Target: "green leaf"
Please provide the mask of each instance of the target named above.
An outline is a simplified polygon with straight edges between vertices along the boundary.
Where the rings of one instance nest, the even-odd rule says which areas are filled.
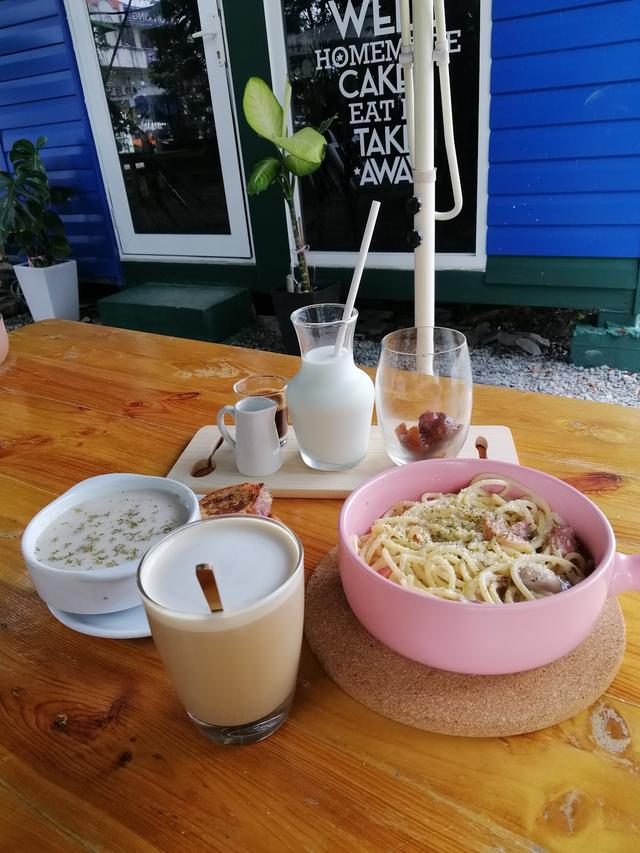
[[[283,110],[269,87],[261,78],[251,77],[247,82],[243,97],[243,110],[247,121],[250,126],[259,136],[271,140],[282,132]]]
[[[267,189],[276,179],[281,169],[281,163],[276,157],[268,157],[260,160],[254,164],[249,178],[247,184],[247,190],[249,195],[256,195]]]
[[[44,214],[44,208],[42,204],[37,200],[33,198],[29,198],[26,202],[25,207],[28,212],[33,219],[40,219]]]
[[[15,221],[15,210],[12,204],[2,205],[0,209],[0,244],[3,244],[9,240],[9,232],[13,230]]]
[[[289,112],[292,89],[288,77],[286,80],[284,93],[283,106],[283,114],[281,132],[281,136],[287,136],[287,120]]]
[[[43,135],[39,136],[36,143],[36,147],[39,149],[45,146],[45,145],[47,141],[47,137]]]
[[[321,164],[307,161],[294,156],[294,155],[289,154],[285,156],[284,161],[286,168],[292,173],[298,177],[304,177],[318,170]]]
[[[50,187],[51,201],[54,204],[60,204],[69,200],[73,197],[74,193],[70,188],[58,186]]]
[[[46,141],[45,137],[39,137],[35,145],[28,140],[16,140],[8,157],[13,165],[13,174],[5,171],[0,173],[0,245],[7,246],[29,256],[36,265],[46,265],[53,262],[54,257],[62,258],[70,254],[70,246],[64,234],[64,226],[59,216],[49,208],[54,198],[65,200],[70,197],[71,191],[64,187],[50,188],[45,166],[39,153]]]
[[[65,257],[70,254],[71,248],[67,239],[62,235],[53,235],[49,241],[51,252],[55,258],[60,258]]]
[[[323,120],[317,129],[319,134],[324,134],[329,128],[334,121],[338,119],[338,115],[337,113],[329,118]]]
[[[58,215],[49,209],[44,216],[44,221],[45,227],[55,234],[59,234],[64,235],[64,224]]]
[[[12,162],[22,157],[32,157],[35,153],[35,148],[32,142],[26,139],[20,139],[14,143],[10,152],[10,158]]]
[[[319,165],[321,164],[324,158],[326,143],[324,137],[311,127],[305,127],[288,137],[278,137],[273,140],[276,144],[289,153],[302,160]]]
[[[45,173],[36,171],[22,167],[18,167],[16,170],[16,178],[22,181],[26,181],[48,189],[48,180]]]

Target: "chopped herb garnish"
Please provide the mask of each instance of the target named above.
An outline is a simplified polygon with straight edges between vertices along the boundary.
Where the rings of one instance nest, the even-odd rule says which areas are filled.
[[[157,491],[149,502],[149,493],[142,490],[136,494],[119,494],[106,499],[89,501],[87,505],[74,507],[50,526],[40,538],[36,546],[36,552],[44,559],[55,565],[87,569],[117,566],[123,562],[138,559],[155,542],[185,521],[185,507],[181,502],[168,500],[162,504],[157,502]],[[60,530],[68,530],[61,545]]]

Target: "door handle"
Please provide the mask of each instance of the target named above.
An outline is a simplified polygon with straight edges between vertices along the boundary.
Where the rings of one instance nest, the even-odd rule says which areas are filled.
[[[223,39],[219,38],[222,36],[221,28],[218,28],[210,30],[200,30],[192,33],[192,39],[210,37],[220,39],[216,47],[216,60],[218,65],[222,67],[226,65],[226,58]]]

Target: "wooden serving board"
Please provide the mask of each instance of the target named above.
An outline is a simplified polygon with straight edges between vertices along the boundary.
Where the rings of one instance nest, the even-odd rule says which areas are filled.
[[[195,463],[208,456],[220,437],[219,429],[213,425],[200,428],[166,476],[183,483],[201,494],[217,488],[249,481],[264,482],[275,497],[328,498],[345,498],[364,480],[393,466],[384,449],[382,434],[378,426],[372,426],[368,452],[364,460],[357,466],[342,471],[326,472],[310,469],[301,459],[294,430],[290,426],[287,442],[283,448],[283,465],[277,473],[261,478],[249,478],[236,470],[234,450],[225,442],[215,454],[216,470],[204,477],[192,477],[191,472]],[[518,457],[510,429],[504,426],[471,426],[467,438],[459,456],[478,458],[477,444],[486,445],[486,458],[517,463]]]

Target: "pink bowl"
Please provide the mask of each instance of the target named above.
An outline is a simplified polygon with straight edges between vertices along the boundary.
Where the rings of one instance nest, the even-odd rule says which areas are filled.
[[[562,657],[582,642],[592,631],[607,597],[630,589],[640,590],[640,555],[628,556],[616,553],[614,533],[604,514],[585,496],[567,484],[551,476],[520,465],[476,459],[425,460],[388,470],[360,485],[344,503],[339,521],[339,565],[343,589],[355,616],[373,636],[401,655],[443,670],[474,674],[500,674],[536,668]],[[508,476],[542,495],[567,524],[571,525],[594,558],[596,568],[585,580],[570,590],[536,601],[503,605],[456,602],[428,597],[404,588],[371,570],[357,555],[353,543],[354,534],[363,535],[375,520],[399,500],[418,500],[425,491],[457,492],[479,473],[494,473]]]

